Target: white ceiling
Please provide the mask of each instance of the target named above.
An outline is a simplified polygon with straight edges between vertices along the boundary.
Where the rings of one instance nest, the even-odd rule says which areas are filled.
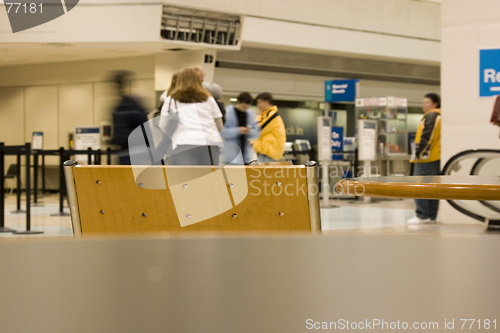
[[[127,42],[125,43],[20,43],[0,43],[0,67],[17,65],[43,63],[71,61],[80,61],[96,59],[102,59],[143,56],[167,52],[173,52],[168,49],[180,47],[184,49],[198,49],[198,47],[190,45],[180,45],[167,42],[155,42],[133,43]]]

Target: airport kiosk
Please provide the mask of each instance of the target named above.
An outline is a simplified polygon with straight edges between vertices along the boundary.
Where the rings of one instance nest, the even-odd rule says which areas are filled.
[[[407,118],[408,111],[406,98],[399,98],[387,96],[388,97],[360,98],[356,98],[356,119],[358,119],[358,136],[360,132],[359,120],[373,120],[376,124],[376,160],[372,162],[377,166],[379,175],[384,176],[388,176],[396,174],[410,176],[410,156],[408,153],[408,141]]]

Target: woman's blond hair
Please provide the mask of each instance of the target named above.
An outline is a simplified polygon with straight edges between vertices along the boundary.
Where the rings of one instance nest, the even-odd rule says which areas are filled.
[[[199,103],[207,101],[210,95],[207,90],[203,88],[202,83],[199,77],[196,73],[192,68],[188,68],[181,71],[178,76],[175,84],[175,88],[171,91],[170,96],[175,100],[184,103]]]

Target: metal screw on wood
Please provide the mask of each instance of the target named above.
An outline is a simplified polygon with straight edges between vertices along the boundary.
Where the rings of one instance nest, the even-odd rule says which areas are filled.
[[[99,180],[97,180],[96,183],[97,185],[101,185],[101,181]]]
[[[281,182],[277,181],[279,182],[276,182],[277,187],[278,186],[281,186]]]
[[[183,188],[187,188],[188,186],[189,185],[185,184],[184,183]]]
[[[143,218],[144,217],[147,217],[147,214],[146,213],[142,213]]]
[[[235,187],[234,186],[234,184],[230,183],[229,186],[231,188]]]
[[[101,214],[105,214],[105,211],[103,210],[100,211]]]
[[[233,219],[237,217],[237,214],[233,213],[235,214],[232,214],[232,217]]]
[[[144,187],[143,183],[138,183],[138,186],[142,188]]]
[[[279,212],[278,214],[280,217],[284,216],[284,213],[283,212]]]
[[[186,217],[186,218],[190,219],[188,218],[191,218],[191,214],[187,214]]]

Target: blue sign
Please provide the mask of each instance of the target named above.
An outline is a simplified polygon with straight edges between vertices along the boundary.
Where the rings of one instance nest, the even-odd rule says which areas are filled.
[[[479,84],[480,90],[480,97],[486,97],[491,96],[500,95],[500,49],[484,49],[480,51],[480,80]]]
[[[343,154],[336,154],[333,152],[338,151],[343,151],[344,146],[344,142],[343,127],[332,127],[332,137],[331,135],[332,142],[331,140],[332,148],[332,160],[343,160]]]
[[[325,81],[325,102],[351,102],[355,101],[356,97],[356,90],[359,79],[352,79],[350,80],[335,80]]]
[[[77,127],[76,130],[76,134],[99,134],[100,132],[100,127]]]

